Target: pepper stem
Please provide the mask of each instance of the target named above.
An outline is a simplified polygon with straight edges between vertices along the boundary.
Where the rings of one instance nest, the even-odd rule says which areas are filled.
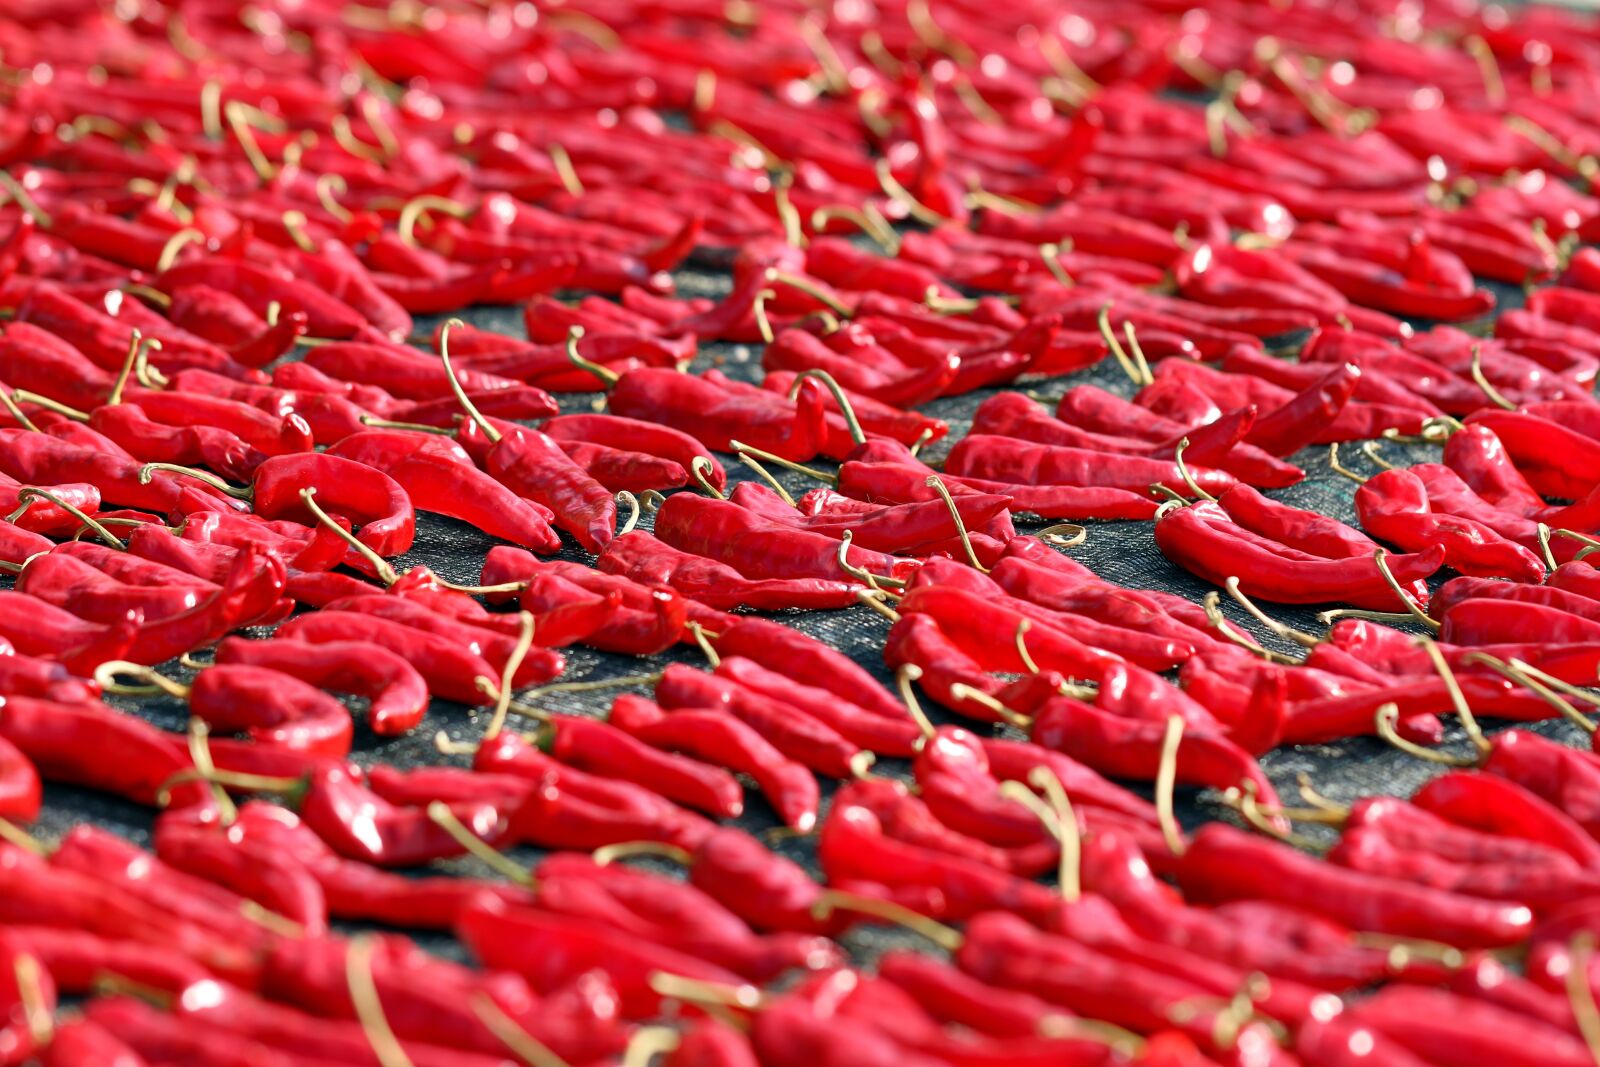
[[[24,413],[11,394],[0,389],[0,405],[6,412],[21,428],[34,432],[42,432],[38,426]]]
[[[605,866],[618,860],[640,856],[647,856],[666,859],[685,867],[694,866],[694,857],[689,851],[680,847],[660,842],[648,841],[635,841],[611,844],[595,850],[591,857],[598,866]]]
[[[848,307],[835,296],[809,279],[769,267],[764,274],[765,281],[780,283],[809,296],[843,319],[852,318],[852,313]]]
[[[487,439],[496,444],[503,438],[499,431],[490,424],[472,402],[458,378],[452,365],[449,350],[449,335],[454,328],[464,328],[466,324],[459,318],[451,318],[442,327],[439,337],[439,354],[451,388],[459,404],[467,416],[476,424]]]
[[[567,1063],[505,1013],[487,993],[477,992],[468,1001],[474,1013],[490,1033],[530,1067],[568,1067]]]
[[[1375,728],[1378,736],[1394,747],[1418,759],[1454,767],[1476,767],[1479,761],[1436,752],[1414,743],[1399,736],[1396,730],[1399,714],[1398,706],[1391,702],[1378,707],[1375,716]]]
[[[324,173],[317,178],[314,185],[314,190],[319,202],[324,210],[340,222],[349,222],[353,217],[352,213],[338,201],[337,196],[348,194],[348,184],[342,176],[336,173]]]
[[[1558,568],[1558,563],[1553,554],[1551,543],[1552,531],[1547,524],[1541,522],[1536,525],[1537,538],[1545,563],[1549,571],[1553,571]]]
[[[1529,689],[1552,706],[1565,718],[1590,734],[1596,733],[1596,726],[1570,703],[1551,688],[1532,678],[1518,668],[1485,653],[1473,653],[1468,656],[1475,662],[1481,662],[1506,678]],[[1490,747],[1486,741],[1478,746],[1486,755]]]
[[[1369,480],[1367,476],[1362,475],[1346,467],[1341,463],[1339,455],[1339,446],[1337,442],[1329,444],[1329,465],[1332,471],[1359,484],[1363,484]]]
[[[1399,598],[1410,614],[1435,634],[1442,630],[1442,625],[1427,615],[1409,594],[1401,586],[1387,563],[1387,551],[1381,547],[1374,550],[1373,560],[1385,582]]]
[[[1600,1063],[1600,1009],[1597,1005],[1589,974],[1595,941],[1593,931],[1582,931],[1575,935],[1570,943],[1567,975],[1565,979],[1565,988],[1577,1028],[1596,1063]]]
[[[1536,679],[1548,686],[1572,698],[1600,706],[1600,696],[1590,691],[1566,682],[1543,671],[1519,659],[1513,658],[1508,665],[1523,674]]]
[[[13,974],[18,1000],[25,1027],[34,1046],[42,1049],[50,1044],[54,1035],[54,1022],[51,1007],[47,1002],[42,986],[43,970],[37,958],[29,953],[20,953],[14,957]]]
[[[856,594],[857,600],[863,605],[871,609],[893,623],[897,623],[901,617],[899,613],[887,605],[882,598],[890,594],[885,590],[873,589],[861,589]]]
[[[302,488],[299,495],[305,507],[312,512],[318,521],[325,525],[372,566],[379,580],[386,586],[391,586],[397,582],[400,576],[393,567],[370,547],[361,542],[351,533],[339,524],[315,502],[316,487]]]
[[[932,738],[937,731],[920,705],[913,688],[913,683],[920,679],[923,673],[921,668],[915,664],[907,663],[901,665],[896,671],[896,682],[899,692],[911,718],[922,732],[924,739]]]
[[[1516,410],[1516,405],[1510,401],[1493,386],[1484,374],[1481,363],[1481,345],[1475,343],[1471,348],[1470,372],[1472,379],[1479,387],[1493,404],[1505,410]]]
[[[400,213],[397,225],[400,241],[410,247],[417,247],[415,231],[416,225],[423,215],[431,211],[438,211],[458,219],[467,217],[472,213],[466,206],[457,201],[441,196],[426,194],[412,198],[405,203]]]
[[[510,707],[515,677],[532,645],[535,631],[535,616],[527,610],[519,613],[519,634],[517,642],[505,662],[500,681],[495,694],[496,700],[493,715],[484,735],[485,740],[495,737],[503,728]]]
[[[764,288],[757,293],[752,306],[752,312],[760,335],[764,343],[771,344],[775,342],[775,335],[765,309],[765,305],[768,300],[776,297],[775,291],[769,288]]]
[[[345,975],[350,999],[358,1021],[381,1067],[412,1067],[412,1061],[404,1050],[386,1019],[372,970],[372,959],[377,942],[373,935],[362,933],[350,939],[345,958]]]
[[[1385,459],[1380,453],[1380,446],[1377,440],[1363,442],[1360,447],[1363,454],[1375,465],[1384,470],[1394,470],[1396,466]]]
[[[1220,607],[1220,595],[1213,591],[1205,595],[1202,602],[1203,609],[1211,626],[1226,640],[1258,655],[1269,662],[1293,666],[1299,665],[1301,661],[1266,648],[1234,627],[1232,623],[1223,616]]]
[[[1088,531],[1084,526],[1073,523],[1060,523],[1039,530],[1034,536],[1056,548],[1070,548],[1086,543]]]
[[[1148,385],[1153,384],[1154,378],[1149,362],[1138,340],[1133,323],[1129,320],[1124,320],[1123,329],[1133,361],[1144,379],[1143,384]]]
[[[648,983],[651,990],[662,996],[699,1004],[739,1008],[748,1011],[758,1010],[767,1003],[767,998],[757,987],[747,984],[729,985],[704,981],[660,971],[649,974]]]
[[[866,437],[851,403],[837,381],[827,371],[813,368],[802,372],[796,376],[789,389],[788,394],[790,401],[796,400],[803,380],[814,379],[820,382],[833,396],[845,421],[853,443],[857,445],[865,443]]]
[[[1114,357],[1125,374],[1137,386],[1143,386],[1147,384],[1139,370],[1117,338],[1110,324],[1110,313],[1113,307],[1113,301],[1106,301],[1101,307],[1097,315],[1097,327],[1107,345],[1109,353]]]
[[[1002,703],[990,694],[965,683],[958,682],[951,685],[950,694],[952,698],[961,701],[971,701],[986,709],[1008,725],[1025,731],[1031,724],[1031,719]]]
[[[1452,705],[1459,718],[1468,738],[1483,756],[1487,756],[1492,747],[1482,731],[1455,676],[1436,641],[1426,636],[1415,639],[1417,644],[1423,648],[1444,684]],[[1513,673],[1508,675],[1512,680],[1526,682],[1526,679],[1516,678]]]
[[[738,459],[766,482],[778,495],[784,502],[793,507],[798,506],[794,498],[766,467],[751,455],[745,452],[736,453]],[[709,461],[702,457],[696,457],[697,462],[704,463],[709,470]],[[722,494],[718,491],[717,496],[722,499]],[[704,479],[700,479],[703,485],[707,484]]]
[[[1184,731],[1184,722],[1181,716],[1173,715],[1168,718],[1165,728],[1155,783],[1155,805],[1162,834],[1170,851],[1175,855],[1182,856],[1186,848],[1181,828],[1176,820],[1174,804],[1178,754]]]
[[[0,840],[37,856],[46,857],[50,855],[52,850],[43,842],[19,827],[8,819],[0,818]]]
[[[962,545],[972,566],[981,573],[989,574],[989,569],[982,564],[978,557],[963,519],[948,488],[937,475],[930,475],[924,483],[935,491],[948,509]]]
[[[783,228],[785,243],[795,248],[804,248],[807,244],[802,217],[792,201],[789,191],[794,179],[793,169],[785,166],[772,184],[774,208]]]
[[[426,810],[428,817],[468,853],[488,865],[498,873],[520,885],[531,887],[535,885],[535,880],[528,868],[514,862],[502,853],[485,842],[462,823],[445,802],[436,800],[429,803]]]
[[[163,246],[157,257],[157,273],[164,273],[172,266],[181,250],[191,243],[203,242],[207,239],[202,232],[191,227],[185,227],[172,235]]]
[[[158,806],[165,807],[170,803],[173,788],[178,785],[194,781],[214,782],[244,792],[270,792],[284,794],[294,794],[305,786],[305,778],[274,777],[229,771],[215,770],[204,774],[196,768],[177,772],[163,782],[156,796]]]
[[[30,391],[18,389],[12,391],[10,399],[16,404],[25,403],[42,408],[78,422],[86,422],[90,419],[88,413]]]
[[[43,500],[55,506],[75,518],[113,548],[125,551],[127,546],[101,523],[55,493],[49,490],[30,486],[20,490],[17,497],[20,506],[13,513],[6,517],[6,521],[13,522],[20,518],[34,500]]]
[[[917,439],[913,444],[909,446],[909,452],[913,457],[917,457],[924,446],[932,440],[935,431],[930,426],[922,430]]]
[[[836,484],[838,480],[837,476],[784,458],[736,440],[730,440],[729,445],[736,454],[749,454],[761,460],[807,476],[819,481]],[[709,469],[709,461],[706,461],[706,469]],[[719,498],[723,495],[718,491]]]
[[[1014,634],[1014,645],[1023,666],[1029,674],[1034,675],[1041,673],[1039,666],[1033,659],[1026,645],[1026,636],[1033,626],[1031,620],[1024,618],[1019,621]]]
[[[630,533],[636,528],[641,516],[641,505],[637,496],[631,492],[624,490],[615,494],[615,502],[620,505],[625,504],[630,506],[632,512],[624,523],[617,531],[617,537]]]
[[[214,780],[216,770],[209,747],[209,725],[198,716],[191,716],[188,722],[187,737],[187,749],[195,769],[208,777],[214,800],[219,810],[222,825],[230,826],[237,821],[238,810],[222,785]]]
[[[1225,583],[1225,589],[1233,600],[1252,617],[1277,636],[1306,648],[1313,648],[1320,644],[1320,640],[1270,617],[1240,590],[1240,579],[1236,576],[1230,576]]]
[[[621,376],[607,367],[589,360],[582,356],[578,349],[578,342],[585,334],[584,328],[579,325],[572,325],[565,342],[567,358],[574,366],[591,374],[601,382],[603,388],[609,388],[615,385]]]
[[[637,1030],[630,1039],[622,1055],[621,1067],[647,1067],[654,1062],[656,1056],[669,1054],[679,1047],[681,1040],[677,1031],[667,1026],[649,1026]]]
[[[1180,477],[1197,498],[1215,502],[1216,498],[1202,488],[1193,477],[1184,460],[1184,453],[1190,445],[1189,437],[1183,437],[1174,450],[1174,458]]]
[[[849,911],[888,921],[921,935],[941,948],[951,952],[959,950],[965,938],[955,929],[897,903],[833,889],[821,889],[810,913],[819,920],[827,918],[836,911]]]
[[[1061,244],[1055,243],[1047,243],[1039,245],[1039,250],[1044,266],[1057,283],[1064,287],[1069,288],[1075,287],[1076,283],[1063,267],[1058,258],[1064,250]]]
[[[898,254],[900,242],[892,227],[877,209],[869,205],[859,209],[843,204],[821,206],[814,210],[811,217],[811,226],[814,232],[822,234],[833,220],[850,222],[875,242],[888,254],[893,256]]]
[[[714,469],[712,461],[704,456],[695,456],[690,465],[690,472],[693,478],[708,495],[720,500],[726,500],[726,495],[709,479],[709,473]],[[743,452],[739,450],[740,459],[744,459]],[[734,442],[736,450],[740,447]]]
[[[116,695],[145,695],[164,694],[180,700],[188,700],[190,687],[165,676],[147,666],[123,660],[109,660],[96,667],[93,673],[93,678],[103,691]],[[116,681],[117,675],[129,675],[143,680],[146,684],[140,685],[126,685]]]
[[[440,427],[423,424],[383,419],[376,416],[363,414],[358,420],[364,425],[382,429],[392,429],[446,436],[452,435],[453,431]]]
[[[1312,807],[1328,813],[1347,817],[1350,811],[1349,807],[1338,803],[1323,795],[1314,788],[1309,774],[1301,771],[1297,776],[1297,789],[1303,800]]]
[[[713,669],[717,668],[720,664],[721,658],[708,639],[708,632],[699,622],[691,620],[688,624],[690,632],[699,648]]]
[[[529,690],[524,694],[525,698],[534,699],[550,693],[591,691],[635,685],[653,684],[661,679],[660,672],[651,674],[624,676],[593,681],[561,683],[552,684]]]
[[[923,303],[932,311],[938,314],[949,315],[970,314],[978,308],[980,301],[972,298],[964,299],[945,298],[939,294],[937,287],[930,285],[924,292]]]
[[[1245,781],[1240,788],[1231,788],[1224,793],[1224,802],[1237,811],[1252,828],[1275,839],[1308,851],[1323,851],[1322,846],[1307,837],[1273,825],[1273,816],[1283,814],[1278,811],[1270,814],[1262,809],[1257,799],[1257,788],[1254,782]]]
[[[248,500],[254,495],[252,490],[233,487],[217,476],[194,468],[170,463],[152,462],[141,466],[139,473],[140,484],[149,484],[155,472],[166,471],[194,478],[235,499]]]
[[[888,159],[879,158],[875,164],[875,173],[881,189],[888,198],[905,209],[907,216],[926,226],[937,227],[945,224],[950,221],[921,202],[894,176]]]
[[[44,211],[19,180],[5,170],[0,170],[0,186],[19,207],[37,224],[47,229],[53,228],[53,218]]]
[[[121,404],[124,391],[138,361],[141,351],[143,338],[140,330],[134,327],[130,332],[130,336],[127,354],[106,400],[107,405]],[[151,343],[159,348],[159,341],[152,339]]]
[[[853,540],[853,531],[845,530],[842,535],[837,555],[837,560],[841,569],[847,574],[866,584],[872,589],[878,589],[884,586],[899,588],[904,587],[905,581],[893,577],[874,575],[863,568],[850,563],[848,559],[848,552]]]

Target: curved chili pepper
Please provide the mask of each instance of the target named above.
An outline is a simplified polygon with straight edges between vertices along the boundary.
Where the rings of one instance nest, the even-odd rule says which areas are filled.
[[[1443,549],[1446,564],[1466,574],[1536,582],[1542,581],[1545,571],[1543,562],[1525,547],[1510,541],[1476,519],[1455,515],[1440,515],[1430,510],[1427,488],[1421,478],[1405,469],[1382,471],[1357,489],[1356,508],[1363,524],[1376,535],[1395,544],[1421,552]]]
[[[403,488],[414,507],[465,521],[486,533],[538,551],[553,552],[559,548],[559,538],[550,528],[543,509],[477,469],[463,450],[439,439],[420,434],[368,430],[343,437],[326,452],[384,471]]]
[[[90,427],[110,438],[139,461],[205,466],[228,478],[246,481],[266,455],[228,431],[212,425],[168,426],[150,419],[136,406],[129,404],[99,407],[90,413]]]
[[[610,390],[609,403],[612,412],[624,417],[659,424],[690,435],[707,448],[717,451],[732,451],[731,442],[736,440],[795,462],[806,462],[817,456],[823,429],[822,391],[813,385],[803,386],[795,402],[758,389],[746,394],[725,387],[708,378],[648,367],[624,374]]]
[[[327,909],[320,885],[304,869],[273,852],[248,847],[238,835],[207,819],[197,819],[182,811],[168,811],[158,818],[153,836],[155,851],[162,861],[186,873],[223,886],[300,925],[310,937],[326,933]]]
[[[405,733],[422,721],[427,712],[427,684],[408,658],[372,641],[298,641],[283,637],[253,642],[229,636],[216,645],[217,664],[241,664],[281,672],[317,687],[368,697],[366,720],[374,733],[384,735]]]
[[[426,682],[429,691],[440,697],[472,705],[484,698],[476,683],[477,678],[487,678],[492,682],[499,674],[487,660],[460,642],[383,618],[362,613],[339,611],[321,611],[292,619],[280,626],[275,636],[318,645],[329,643],[376,642],[406,659]],[[401,723],[410,722],[408,714],[394,719],[390,727],[396,732],[404,732]],[[287,665],[280,668],[294,674],[293,668]]]
[[[665,708],[720,709],[752,727],[788,757],[830,777],[847,778],[852,776],[854,763],[862,749],[822,722],[796,713],[794,707],[730,680],[674,664],[667,667],[657,684],[655,698]]]
[[[607,722],[655,748],[684,753],[711,764],[751,776],[786,825],[806,833],[815,826],[819,800],[816,781],[808,769],[786,757],[751,726],[719,711],[678,708],[669,714],[651,701],[625,693],[614,700]]]

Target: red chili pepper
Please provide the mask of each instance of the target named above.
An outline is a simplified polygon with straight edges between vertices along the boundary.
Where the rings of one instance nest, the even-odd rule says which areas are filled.
[[[559,548],[559,537],[550,529],[543,506],[530,502],[476,468],[461,446],[422,434],[369,430],[345,436],[327,452],[378,469],[389,475],[403,488],[414,507],[465,521],[485,533],[538,551],[553,552]]]
[[[1329,560],[1256,535],[1235,522],[1217,504],[1202,502],[1170,510],[1156,522],[1156,540],[1163,553],[1185,568],[1218,585],[1235,576],[1250,597],[1285,603],[1345,602],[1380,611],[1404,606],[1383,579],[1372,556]],[[1445,551],[1436,545],[1414,554],[1391,557],[1387,562],[1394,578],[1404,586],[1437,571]]]
[[[357,538],[381,556],[400,555],[411,547],[414,536],[414,511],[405,490],[384,472],[349,459],[322,454],[303,454],[270,457],[255,470],[249,495],[256,515],[269,519],[293,518],[297,520],[311,515],[301,498],[301,490],[309,488],[318,492],[320,504],[332,513],[347,516],[361,523]],[[140,479],[154,473],[148,465],[140,472]]]
[[[751,776],[786,825],[806,833],[815,826],[819,801],[816,780],[807,768],[787,758],[758,732],[740,720],[714,710],[677,709],[669,714],[652,702],[626,693],[614,701],[607,721],[645,743],[664,750],[681,752],[714,765]]]
[[[1470,1058],[1493,1057],[1484,1062],[1499,1062],[1511,1067],[1531,1067],[1538,1063],[1578,1065],[1588,1052],[1581,1038],[1513,1011],[1458,996],[1450,992],[1397,984],[1358,1004],[1350,1013],[1352,1021],[1371,1028],[1420,1057]],[[1468,1041],[1437,1021],[1465,1010],[1488,1027],[1480,1039]]]
[[[597,566],[604,572],[619,575],[646,586],[666,586],[707,605],[724,610],[744,606],[760,610],[841,608],[855,604],[857,585],[850,581],[813,578],[750,580],[726,564],[676,550],[641,530],[618,536],[598,555]]]
[[[366,720],[374,733],[384,735],[405,733],[422,721],[427,712],[427,684],[407,657],[369,641],[295,641],[280,637],[264,641],[249,641],[230,636],[216,646],[217,664],[239,664],[279,671],[321,688],[368,697]]]
[[[611,389],[608,400],[611,411],[619,416],[656,423],[692,436],[705,447],[717,451],[732,451],[731,442],[735,440],[796,462],[806,462],[817,456],[823,429],[822,390],[803,385],[796,401],[789,401],[756,388],[749,393],[737,392],[710,379],[659,369],[639,369],[623,375]]]
[[[1024,443],[1009,438],[970,433],[954,447],[946,460],[946,470],[962,478],[1040,486],[1068,486],[1084,488],[1115,488],[1144,494],[1151,484],[1162,483],[1178,488],[1185,485],[1174,462],[1134,456],[1112,456],[1086,449]],[[1190,467],[1190,473],[1205,492],[1218,493],[1236,483],[1233,475],[1212,468]]]
[[[822,774],[837,778],[852,778],[862,749],[822,722],[804,715],[798,715],[792,706],[733,681],[674,664],[667,667],[656,686],[656,699],[664,708],[720,709],[752,727],[788,757]]]
[[[595,923],[568,916],[486,900],[464,911],[456,932],[485,964],[524,975],[537,990],[550,990],[591,969],[599,969],[615,983],[625,1018],[649,1017],[657,1013],[662,999],[649,982],[652,974],[662,973],[719,984],[739,984],[740,978],[731,972],[678,951],[647,943]]]
[[[197,819],[185,811],[168,811],[158,819],[153,835],[155,851],[162,861],[183,872],[227,888],[300,925],[309,937],[327,933],[327,908],[320,885],[304,869],[276,852],[248,847],[237,834],[207,818]]]
[[[1532,915],[1525,906],[1486,902],[1341,869],[1306,857],[1298,852],[1220,824],[1209,824],[1194,835],[1178,867],[1180,886],[1197,901],[1214,903],[1242,899],[1260,899],[1302,906],[1357,929],[1429,938],[1464,947],[1496,946],[1520,941],[1531,927]]]
[[[154,288],[169,293],[190,285],[206,285],[226,291],[240,298],[259,315],[265,317],[270,304],[277,302],[285,313],[302,312],[307,316],[307,329],[315,336],[338,339],[350,337],[361,328],[366,320],[348,305],[329,295],[317,286],[298,279],[286,273],[280,274],[261,266],[226,257],[206,257],[187,261],[169,268],[155,277]]]
[[[1538,582],[1544,578],[1544,563],[1528,549],[1505,538],[1484,523],[1459,515],[1441,515],[1431,511],[1427,487],[1421,478],[1406,469],[1382,471],[1357,489],[1356,506],[1362,523],[1377,536],[1405,548],[1426,552],[1442,547],[1447,565],[1466,574]]]

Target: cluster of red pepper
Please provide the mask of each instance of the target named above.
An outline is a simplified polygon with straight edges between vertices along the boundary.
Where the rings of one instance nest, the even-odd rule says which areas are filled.
[[[1600,453],[1600,254],[1600,201],[1577,187],[1600,169],[1600,27],[1572,16],[1422,2],[979,4],[597,0],[552,4],[17,0],[0,17],[0,516],[0,915],[0,1064],[139,1067],[649,1063],[694,1067],[860,1064],[1409,1067],[1593,1063],[1600,1050],[1593,941],[1600,933],[1600,758],[1521,727],[1486,736],[1475,718],[1589,721],[1600,655]],[[1401,798],[1284,805],[1257,760],[1272,748],[1373,734],[1453,770]],[[1148,521],[1166,559],[1223,590],[1279,640],[1271,650],[1206,602],[1114,583],[1062,554],[1082,528],[1017,531],[1017,518]],[[474,743],[436,739],[457,761],[408,769],[352,762],[353,718],[335,694],[361,699],[372,735],[415,731],[436,699],[494,710]],[[86,824],[47,845],[15,827],[40,816],[44,783],[88,788],[157,810],[148,851]],[[559,682],[572,646],[667,661],[598,718],[516,700],[605,684]],[[418,510],[466,522],[494,540],[475,587],[388,562],[413,548]],[[920,409],[942,398],[1088,369],[1112,356],[1138,391],[992,392],[936,466],[922,456],[951,426]],[[848,656],[757,610],[873,609],[898,697]],[[1355,480],[1358,528],[1266,495],[1301,482],[1310,445]],[[947,950],[849,962],[853,926],[898,922]],[[808,868],[738,828],[749,782],[807,851]],[[415,320],[486,304],[522,306],[526,338]],[[1177,822],[1177,786],[1213,789],[1253,830]],[[761,344],[761,382],[688,364],[710,342]],[[447,963],[400,934],[345,936],[362,923],[453,934],[483,966]],[[1340,605],[1317,636],[1277,623],[1254,602]],[[716,299],[678,295],[671,272],[691,259],[732,276]],[[146,694],[187,708],[186,735],[124,709]],[[1393,468],[1374,441],[1443,445],[1441,461]],[[1479,328],[1497,303],[1478,279],[1528,286],[1526,304]],[[1466,727],[1472,755],[1441,753],[1446,714]],[[1338,445],[1363,442],[1371,477],[1339,464]],[[828,482],[797,496],[764,463]],[[616,861],[635,854],[675,861],[685,878]],[[470,855],[497,878],[428,869]],[[714,454],[734,454],[765,480],[732,479]],[[566,533],[595,563],[556,558]],[[499,850],[541,849],[530,869]],[[1154,804],[1115,780],[1154,783]]]

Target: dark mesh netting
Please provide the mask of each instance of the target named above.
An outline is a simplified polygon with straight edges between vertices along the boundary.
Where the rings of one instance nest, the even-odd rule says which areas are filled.
[[[1261,761],[1279,790],[1292,797],[1298,774],[1309,774],[1320,791],[1341,803],[1372,793],[1408,794],[1439,768],[1406,755],[1371,737],[1331,744],[1277,749]],[[1106,578],[1131,587],[1169,591],[1198,602],[1212,587],[1165,560],[1155,546],[1150,522],[1090,523],[1087,541],[1069,554]],[[427,723],[407,737],[383,739],[369,733],[358,716],[354,757],[361,764],[384,762],[403,768],[427,764],[466,764],[467,757],[441,755],[433,745],[438,729],[464,741],[477,738],[489,712],[436,700]],[[475,584],[486,552],[497,542],[458,522],[419,512],[415,549],[393,561],[397,569],[424,563],[449,580]],[[49,839],[86,819],[147,844],[153,812],[85,790],[49,785],[38,832]],[[867,608],[781,614],[780,620],[841,650],[892,687],[880,653],[888,623]],[[1331,471],[1326,449],[1310,449],[1293,458],[1308,474],[1303,484],[1270,494],[1288,503],[1353,523],[1353,482]],[[562,681],[600,680],[655,671],[673,659],[701,666],[705,661],[693,647],[680,646],[661,656],[641,660],[574,647],[564,650],[569,664]],[[1054,397],[1069,385],[1089,381],[1128,397],[1136,390],[1109,359],[1095,369],[1063,378],[1024,381],[1012,387]],[[949,446],[969,429],[972,412],[994,389],[928,404],[923,410],[950,422],[950,437],[929,449],[925,457],[936,466]],[[714,344],[702,350],[692,369],[712,367],[754,381],[761,377],[759,348]],[[921,939],[886,927],[868,926],[847,934],[843,944],[864,961],[885,947]],[[1232,815],[1213,795],[1180,788],[1177,811],[1185,826]],[[603,716],[618,689],[552,694],[543,703],[553,709]],[[172,730],[183,730],[186,712],[178,702],[114,700]],[[474,326],[517,336],[523,333],[519,309],[479,309],[462,316]],[[727,289],[726,275],[688,270],[677,277],[683,295],[719,295]],[[757,833],[777,828],[780,823],[757,791],[750,789],[741,826]],[[812,841],[780,833],[768,835],[770,845],[816,871]],[[1322,629],[1315,616],[1319,608],[1266,607],[1289,625],[1315,633]],[[1437,460],[1438,448],[1383,443],[1391,463]],[[1292,650],[1225,601],[1227,615],[1268,647]],[[559,398],[565,412],[590,411],[601,397],[597,394],[568,394]],[[1557,721],[1531,727],[1581,745],[1576,728]],[[422,934],[419,940],[439,952],[458,955],[462,948],[447,936]],[[773,471],[796,496],[817,484],[791,472]],[[1370,473],[1376,469],[1353,445],[1346,448],[1345,465]],[[436,866],[481,875],[490,873],[476,861],[465,858]],[[904,761],[881,760],[876,773],[908,778]],[[741,463],[727,462],[730,482],[755,477]],[[1520,292],[1497,286],[1502,307],[1516,306]],[[930,702],[923,703],[935,722],[959,721]],[[1018,532],[1031,533],[1047,524],[1019,515]],[[1445,742],[1459,751],[1464,735],[1452,723]],[[592,558],[569,545],[561,556],[591,564]],[[513,858],[532,862],[539,853],[526,848],[512,850]],[[436,321],[418,320],[418,334],[431,334]],[[162,669],[181,679],[189,673],[175,663]],[[650,529],[648,513],[639,525]],[[824,781],[825,798],[834,785]]]

